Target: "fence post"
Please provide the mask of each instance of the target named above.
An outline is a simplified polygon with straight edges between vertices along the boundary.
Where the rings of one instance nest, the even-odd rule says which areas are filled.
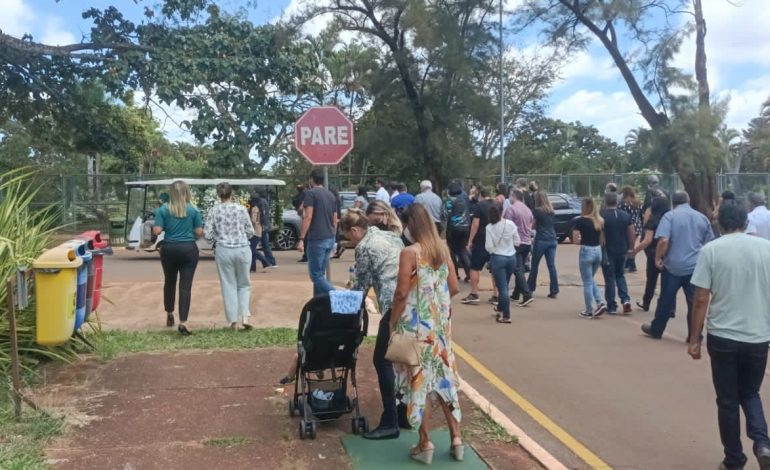
[[[7,306],[9,329],[10,356],[12,385],[13,390],[14,412],[16,420],[19,421],[22,415],[22,403],[20,375],[19,354],[18,350],[17,333],[15,306],[15,293],[12,279],[7,279],[6,284]]]

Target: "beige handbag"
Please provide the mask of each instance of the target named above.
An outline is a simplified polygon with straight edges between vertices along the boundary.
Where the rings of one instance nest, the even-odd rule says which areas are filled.
[[[420,362],[421,347],[422,345],[418,335],[419,327],[419,323],[417,329],[413,334],[397,333],[391,334],[385,356],[385,359],[391,362],[411,366],[418,366]],[[417,273],[413,274],[416,278]]]
[[[390,337],[385,357],[385,359],[391,362],[411,366],[418,366],[420,363],[421,343],[416,331],[414,336],[400,333],[393,333]]]

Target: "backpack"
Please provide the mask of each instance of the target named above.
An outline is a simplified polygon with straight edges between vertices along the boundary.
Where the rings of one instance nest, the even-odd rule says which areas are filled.
[[[470,228],[470,220],[468,207],[464,199],[460,197],[453,197],[447,200],[446,207],[448,224],[448,228],[451,230],[461,232],[467,232]]]

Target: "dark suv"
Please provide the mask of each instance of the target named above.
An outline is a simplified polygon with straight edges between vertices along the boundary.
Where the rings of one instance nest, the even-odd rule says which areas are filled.
[[[560,243],[567,239],[571,240],[572,232],[576,219],[580,217],[581,213],[581,201],[569,195],[560,193],[549,193],[548,197],[553,207],[555,213],[554,218],[554,227],[556,232],[557,238]]]

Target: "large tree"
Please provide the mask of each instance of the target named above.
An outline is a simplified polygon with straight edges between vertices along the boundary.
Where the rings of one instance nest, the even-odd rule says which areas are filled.
[[[710,214],[716,198],[715,174],[719,157],[718,143],[714,136],[721,122],[721,110],[713,110],[710,103],[705,50],[706,25],[700,0],[528,0],[524,6],[522,20],[525,24],[538,23],[544,25],[544,31],[551,43],[581,48],[597,40],[614,62],[642,116],[654,133],[661,160],[669,160],[671,165],[678,173],[696,208]],[[682,43],[694,29],[696,34],[695,81],[670,64]],[[679,86],[695,90],[695,97],[678,95],[675,91]],[[682,15],[687,15],[692,21],[682,22]]]
[[[273,25],[255,26],[240,14],[226,14],[209,0],[164,0],[157,8],[145,7],[145,20],[138,24],[130,21],[116,8],[90,9],[82,15],[93,20],[93,26],[81,43],[54,47],[38,43],[30,36],[19,38],[0,32],[0,116],[21,121],[36,119],[48,115],[65,115],[76,111],[79,104],[71,92],[80,82],[99,81],[114,97],[123,98],[129,90],[141,90],[148,105],[151,101],[194,109],[196,118],[183,123],[200,142],[211,141],[223,165],[233,172],[257,172],[283,148],[293,122],[313,101],[313,96],[318,95],[315,74],[317,63],[307,44],[288,35],[284,29]]]

